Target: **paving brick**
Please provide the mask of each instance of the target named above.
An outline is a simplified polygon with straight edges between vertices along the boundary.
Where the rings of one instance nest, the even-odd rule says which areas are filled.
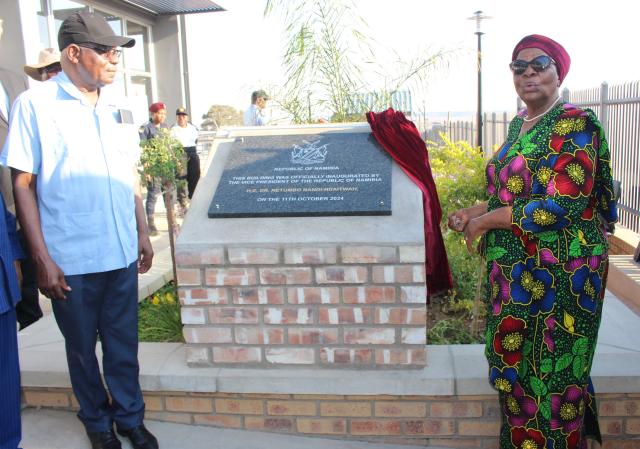
[[[260,283],[267,285],[281,285],[304,284],[310,284],[312,281],[312,272],[310,267],[289,267],[287,268],[281,267],[279,268],[262,268],[259,270],[260,276]]]
[[[261,362],[262,358],[260,348],[250,347],[213,347],[213,363],[254,363]]]
[[[316,403],[313,401],[303,401],[287,400],[285,401],[267,401],[267,415],[293,416],[316,416]]]
[[[478,438],[462,438],[454,437],[452,438],[429,438],[429,444],[435,447],[443,447],[455,449],[479,449],[483,447],[483,440]],[[499,447],[496,443],[491,446],[485,446],[492,449]]]
[[[231,288],[231,294],[232,300],[234,304],[252,305],[263,304],[284,304],[284,289],[268,287],[270,288]]]
[[[339,287],[298,287],[296,288],[288,288],[287,293],[289,303],[294,304],[335,304],[339,303]]]
[[[149,395],[145,394],[144,397],[145,411],[160,411],[164,410],[163,400],[162,396],[157,396]]]
[[[235,415],[239,414],[246,415],[262,415],[264,412],[263,401],[259,400],[229,399],[215,399],[215,406],[216,414],[231,414]]]
[[[210,349],[207,347],[198,347],[188,346],[185,348],[186,352],[186,360],[188,364],[199,365],[207,365],[211,362],[210,353]]]
[[[326,434],[330,435],[345,434],[347,430],[347,424],[345,419],[333,419],[311,418],[299,418],[297,421],[297,428],[298,432],[306,434]]]
[[[599,415],[604,417],[605,416],[640,416],[640,400],[618,400],[603,400],[599,401]]]
[[[599,420],[600,428],[603,435],[622,435],[624,426],[622,419],[608,418],[604,418]]]
[[[439,402],[431,403],[429,407],[429,417],[446,418],[457,417],[461,418],[482,417],[483,415],[483,410],[482,403],[478,401],[476,402],[465,401],[463,402]]]
[[[386,286],[364,286],[362,287],[343,287],[343,301],[347,304],[370,304],[391,303],[395,303],[396,299],[396,290],[394,287]]]
[[[204,425],[217,427],[230,428],[242,428],[242,419],[240,416],[218,415],[209,415],[197,414],[193,416],[194,420],[194,424],[199,425]]]
[[[205,316],[205,309],[200,307],[181,307],[180,311],[182,323],[186,325],[193,324],[205,324],[206,321]]]
[[[345,328],[343,331],[345,344],[393,344],[395,340],[395,330],[392,328]]]
[[[371,420],[351,420],[351,433],[354,435],[398,435],[402,434],[402,426],[400,420],[383,420],[373,419]]]
[[[421,418],[426,417],[427,406],[425,402],[388,401],[377,401],[375,404],[375,416],[380,417],[400,417]]]
[[[188,413],[159,412],[149,411],[145,411],[145,419],[152,420],[175,423],[180,424],[192,424],[192,414]]]
[[[207,286],[244,286],[257,284],[257,279],[256,270],[252,268],[209,268],[205,270],[205,281]]]
[[[165,410],[172,412],[204,413],[211,413],[213,410],[212,401],[208,398],[186,397],[175,397],[169,396],[165,398]]]
[[[249,264],[253,265],[270,264],[275,264],[279,263],[279,250],[276,248],[228,248],[228,253],[229,263],[234,265]]]
[[[494,436],[499,434],[500,430],[500,420],[458,420],[458,434],[462,436],[471,436],[475,437],[482,436]]]
[[[426,325],[425,327],[413,328],[403,328],[401,331],[401,342],[404,344],[410,344],[425,345],[427,341],[426,332]]]
[[[338,328],[288,328],[288,344],[299,345],[335,344],[338,340]]]
[[[374,324],[391,324],[400,325],[405,324],[426,326],[427,314],[426,307],[415,308],[399,307],[377,307],[375,310]]]
[[[178,268],[177,273],[178,285],[182,286],[191,285],[202,285],[202,276],[200,268]]]
[[[320,359],[323,364],[334,365],[352,364],[357,365],[370,364],[372,359],[373,351],[372,349],[360,349],[338,348],[321,348],[320,353]]]
[[[320,415],[324,417],[371,417],[371,403],[362,401],[363,402],[328,402],[322,401],[320,404]]]
[[[377,284],[392,283],[399,283],[403,284],[408,283],[413,283],[424,282],[425,278],[424,271],[424,265],[398,265],[376,266],[372,268],[372,281]]]
[[[630,418],[626,420],[625,431],[625,433],[631,435],[640,435],[640,418]]]
[[[265,357],[267,362],[275,364],[292,364],[296,365],[305,364],[313,364],[315,361],[315,351],[311,348],[265,348]]]
[[[427,291],[425,286],[400,286],[400,296],[401,302],[405,303],[409,303],[426,304],[426,299]]]
[[[294,428],[294,419],[290,418],[276,417],[278,418],[252,417],[245,417],[245,428],[252,430],[262,430],[276,432],[291,432]]]
[[[235,342],[239,344],[249,344],[253,345],[272,344],[284,344],[284,329],[280,328],[275,328],[265,329],[257,327],[251,327],[249,328],[235,328]]]
[[[209,309],[209,321],[213,324],[258,324],[258,308],[238,307],[215,307]]]
[[[320,307],[318,310],[318,320],[319,324],[329,324],[333,325],[344,324],[365,324],[371,322],[372,314],[372,310],[369,308],[353,307]]]
[[[285,248],[284,253],[284,259],[286,264],[332,264],[337,262],[337,252],[336,247],[300,247],[298,248]]]
[[[267,308],[263,310],[263,320],[265,324],[298,324],[300,325],[313,323],[313,309],[309,308],[277,308]]]
[[[396,247],[366,246],[345,246],[341,248],[342,263],[392,263],[398,261],[397,251]]]
[[[69,407],[70,403],[70,399],[69,394],[65,392],[43,391],[37,391],[25,389],[24,392],[24,401],[27,405],[35,407]]]
[[[425,263],[425,247],[420,245],[415,246],[399,246],[399,262],[404,263]]]
[[[189,289],[181,288],[180,291],[181,304],[186,305],[209,305],[226,304],[228,303],[227,294],[227,290],[223,288],[195,288]]]
[[[183,333],[186,343],[229,343],[233,342],[231,332],[231,328],[195,327],[184,326]]]
[[[352,284],[354,283],[359,284],[366,283],[368,279],[367,268],[362,266],[333,266],[329,267],[317,268],[315,270],[317,282],[323,284],[332,284],[347,283]]]

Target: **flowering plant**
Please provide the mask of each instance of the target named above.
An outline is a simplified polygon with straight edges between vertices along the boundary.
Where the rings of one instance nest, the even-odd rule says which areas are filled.
[[[177,139],[173,138],[168,129],[159,129],[157,134],[154,138],[147,140],[141,142],[142,153],[140,159],[142,167],[141,173],[144,177],[160,179],[163,184],[170,184],[174,183],[177,177],[183,174],[185,167],[185,154],[183,146]]]

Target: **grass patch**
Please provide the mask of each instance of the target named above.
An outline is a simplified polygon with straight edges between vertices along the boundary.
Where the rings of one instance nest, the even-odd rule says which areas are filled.
[[[180,310],[180,304],[178,300],[175,285],[171,281],[152,295],[146,298],[139,304],[138,317],[138,333],[140,342],[184,342]]]

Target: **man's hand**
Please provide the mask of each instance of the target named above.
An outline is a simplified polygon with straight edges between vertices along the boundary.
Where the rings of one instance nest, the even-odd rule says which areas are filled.
[[[40,261],[36,261],[36,267],[38,282],[38,286],[41,293],[49,299],[57,299],[62,300],[66,299],[65,292],[71,291],[71,289],[67,284],[63,272],[51,258],[46,259],[48,260]]]
[[[23,278],[20,261],[18,260],[14,260],[14,268],[16,272],[18,280],[19,285],[22,286]]]
[[[154,255],[153,247],[152,246],[148,235],[139,233],[138,238],[138,272],[141,274],[145,273],[151,268]]]

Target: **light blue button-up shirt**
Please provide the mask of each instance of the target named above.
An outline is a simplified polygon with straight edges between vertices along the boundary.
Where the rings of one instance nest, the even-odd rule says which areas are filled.
[[[50,255],[66,275],[102,272],[125,267],[137,259],[137,237],[134,196],[135,164],[139,156],[139,140],[136,126],[121,123],[118,105],[108,86],[102,89],[96,107],[91,105],[62,71],[59,75],[21,94],[14,104],[8,136],[0,158],[1,164],[37,175],[37,192],[42,231]]]

